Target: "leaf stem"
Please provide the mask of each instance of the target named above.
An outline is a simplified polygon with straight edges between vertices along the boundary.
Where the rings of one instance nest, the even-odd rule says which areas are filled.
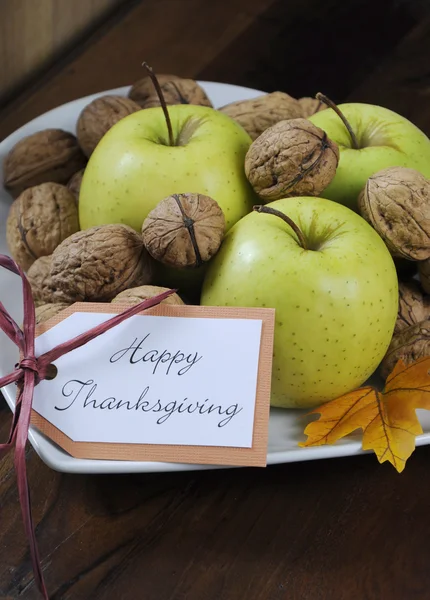
[[[357,138],[350,124],[343,113],[333,101],[323,94],[318,92],[316,95],[316,99],[325,104],[329,107],[333,109],[340,118],[344,124],[350,136],[353,149],[359,149],[359,146]]]
[[[280,211],[271,207],[264,205],[254,205],[253,208],[254,211],[261,213],[269,214],[280,218],[290,226],[296,234],[299,241],[299,245],[306,250],[308,249],[305,237],[301,230],[292,219]]]
[[[161,87],[157,78],[151,67],[145,62],[143,62],[142,65],[146,70],[153,84],[159,99],[161,107],[163,111],[165,118],[168,131],[169,141],[169,146],[175,146],[174,138],[173,133],[172,126],[169,114],[164,96]]]

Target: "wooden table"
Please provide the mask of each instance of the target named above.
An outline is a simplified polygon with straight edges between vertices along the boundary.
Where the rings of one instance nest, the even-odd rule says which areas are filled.
[[[43,568],[52,599],[121,600],[423,600],[430,597],[430,446],[417,449],[401,476],[389,465],[379,465],[373,455],[255,469],[126,476],[90,476],[58,474],[44,465],[30,447],[28,451],[29,478]],[[0,113],[0,139],[39,113],[82,95],[130,83],[141,75],[139,64],[144,58],[159,72],[231,82],[271,91],[280,88],[296,96],[323,91],[339,102],[348,98],[383,104],[405,114],[430,134],[429,73],[430,27],[423,3],[389,1],[279,0],[149,0],[145,2],[126,2],[105,26]],[[0,599],[38,599],[21,522],[12,459],[9,455],[0,464]],[[0,411],[0,437],[5,440],[10,416],[4,402]]]

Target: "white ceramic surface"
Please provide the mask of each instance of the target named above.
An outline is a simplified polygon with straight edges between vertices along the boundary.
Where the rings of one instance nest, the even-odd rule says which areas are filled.
[[[341,441],[333,446],[324,446],[312,448],[298,448],[298,442],[304,439],[303,432],[307,419],[304,414],[299,411],[272,409],[270,417],[268,453],[267,460],[268,464],[272,464],[346,456],[362,453],[359,437],[351,437]],[[75,459],[69,455],[32,427],[29,434],[29,440],[43,461],[54,469],[62,472],[85,473],[115,473],[171,471],[201,469],[215,467],[172,463],[91,460]],[[74,132],[77,118],[81,110],[93,99],[108,92],[101,92],[60,106],[33,120],[12,134],[0,144],[0,164],[1,170],[4,158],[15,143],[23,137],[32,133],[49,127],[60,128]],[[255,97],[264,92],[231,85],[208,82],[200,82],[216,107],[235,101]],[[1,269],[0,274],[0,299],[19,324],[22,319],[21,287],[19,278]],[[0,331],[0,377],[10,372],[17,361],[18,354],[12,343]],[[6,220],[11,201],[10,196],[0,188],[0,254],[9,254],[5,237]],[[430,444],[430,414],[426,411],[417,411],[425,433],[417,438],[417,445]],[[15,387],[11,385],[2,390],[11,409],[14,407]],[[127,95],[128,87],[108,91],[115,94]]]

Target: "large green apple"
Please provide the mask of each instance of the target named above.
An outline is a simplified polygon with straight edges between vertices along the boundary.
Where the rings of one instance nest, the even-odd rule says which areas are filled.
[[[201,304],[208,305],[275,308],[276,312],[271,404],[280,407],[311,407],[339,396],[359,386],[374,372],[384,355],[391,340],[397,314],[398,294],[396,270],[390,254],[381,238],[362,217],[338,203],[316,197],[298,197],[275,201],[265,206],[290,216],[302,232],[308,249],[302,248],[293,229],[278,216],[255,212],[244,217],[229,231],[218,253],[210,263],[203,285]]]
[[[426,135],[407,119],[388,109],[379,106],[359,103],[340,104],[338,107],[346,118],[356,136],[359,148],[353,148],[351,138],[344,124],[331,107],[313,115],[308,119],[326,132],[329,138],[338,144],[340,152],[339,164],[334,178],[321,195],[356,210],[357,206],[356,202],[359,193],[370,176],[379,170],[392,166],[401,166],[415,169],[430,178],[430,141]]]
[[[251,142],[249,135],[236,123],[226,115],[212,108],[192,105],[175,105],[168,108],[173,130],[174,145],[170,145],[165,117],[160,107],[141,110],[126,117],[113,126],[101,140],[90,158],[84,174],[79,197],[79,216],[82,229],[97,225],[113,223],[125,223],[139,231],[145,218],[159,201],[173,193],[193,192],[205,194],[216,200],[225,214],[227,229],[252,209],[256,198],[244,174],[244,159]]]

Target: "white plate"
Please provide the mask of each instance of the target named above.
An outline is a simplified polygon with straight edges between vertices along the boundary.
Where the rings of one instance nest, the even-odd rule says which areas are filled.
[[[302,411],[272,409],[269,424],[268,464],[273,464],[353,455],[362,453],[360,439],[352,437],[343,440],[333,446],[323,446],[312,448],[298,448],[298,442],[304,439],[303,432],[307,419]],[[29,437],[31,443],[42,460],[53,469],[63,472],[86,473],[116,473],[173,471],[214,468],[209,466],[167,463],[77,459],[73,458],[36,430],[31,427]],[[75,124],[80,111],[93,99],[106,93],[126,95],[129,88],[125,87],[85,97],[56,108],[33,120],[12,134],[0,144],[0,164],[1,170],[4,158],[15,143],[23,137],[37,131],[52,127],[75,132]],[[260,91],[231,85],[200,81],[216,108],[234,101],[252,98],[262,94]],[[19,278],[0,269],[0,299],[19,324],[22,320],[22,294]],[[10,373],[17,361],[18,354],[16,349],[1,331],[0,334],[0,376]],[[5,237],[5,224],[11,200],[9,196],[4,190],[0,188],[0,254],[9,254]],[[417,411],[425,433],[417,438],[417,445],[430,444],[430,414],[426,411]],[[15,393],[15,386],[11,385],[2,390],[10,407],[14,409]]]

